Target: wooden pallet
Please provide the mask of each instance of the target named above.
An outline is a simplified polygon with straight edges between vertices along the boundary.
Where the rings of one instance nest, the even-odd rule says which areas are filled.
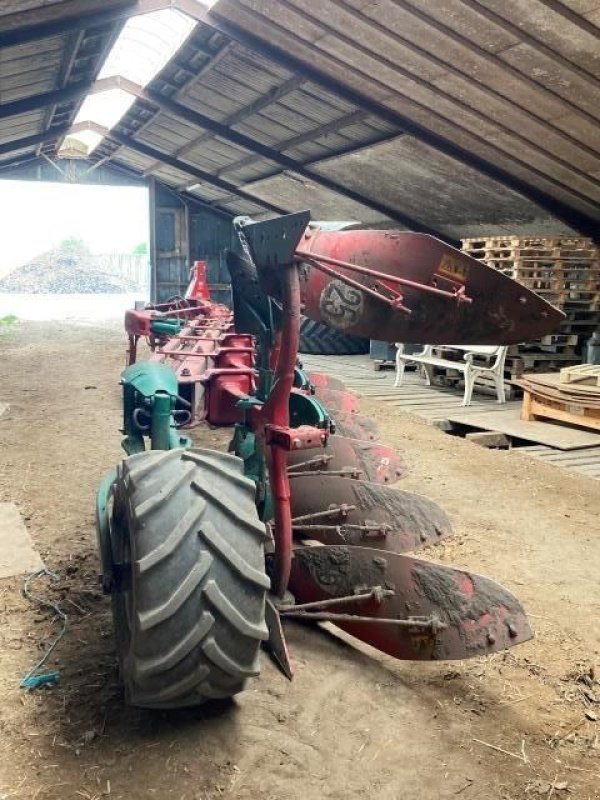
[[[585,331],[586,335],[600,326],[600,312],[597,310],[581,309],[566,307],[563,310],[566,316],[562,322],[560,328],[561,332],[580,334]]]
[[[564,367],[576,365],[580,362],[580,358],[573,352],[558,352],[554,353],[530,352],[526,350],[522,350],[517,356],[507,356],[505,363],[505,379],[512,380],[517,380],[522,377],[525,372],[539,373],[557,371]]]
[[[580,363],[582,348],[592,332],[600,327],[600,250],[590,238],[565,236],[544,237],[538,236],[490,236],[462,240],[463,251],[511,277],[562,310],[566,315],[556,335],[510,348],[506,361],[505,380],[516,381],[526,372],[540,372],[557,371],[564,367]]]
[[[563,368],[560,371],[560,382],[568,384],[573,383],[583,384],[600,387],[600,365],[583,364],[578,366]]]
[[[549,419],[600,432],[600,409],[592,408],[576,402],[571,402],[543,399],[525,389],[523,396],[523,402],[521,414],[521,419],[525,421],[532,421],[540,419]]]
[[[600,309],[600,252],[591,239],[575,237],[483,237],[476,239],[463,239],[462,244],[463,251],[513,278],[561,308],[567,303],[576,303],[594,310]]]
[[[526,257],[548,258],[581,261],[597,258],[598,250],[591,238],[579,237],[568,237],[493,236],[462,239],[462,249],[477,258],[483,259],[486,253],[493,257],[502,257],[509,253],[514,253]]]

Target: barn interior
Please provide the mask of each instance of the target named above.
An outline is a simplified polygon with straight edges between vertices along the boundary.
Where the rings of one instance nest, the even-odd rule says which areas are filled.
[[[328,0],[322,3],[279,0],[0,0],[0,196],[9,205],[18,185],[143,191],[146,248],[113,259],[82,257],[75,282],[74,255],[0,267],[0,493],[0,666],[0,798],[277,798],[596,798],[599,791],[600,631],[598,620],[600,433],[600,57],[598,0]],[[122,369],[154,362],[176,364],[179,384],[171,410],[178,447],[227,452],[235,423],[251,427],[264,384],[251,381],[240,418],[226,391],[227,415],[211,406],[206,374],[183,391],[181,373],[203,360],[217,374],[220,362],[206,359],[204,315],[220,336],[249,333],[259,360],[222,362],[248,376],[260,363],[260,331],[241,328],[232,252],[258,262],[260,225],[310,212],[309,234],[334,243],[330,255],[294,257],[304,270],[364,291],[391,314],[409,305],[396,339],[382,323],[333,325],[317,301],[303,295],[297,391],[323,404],[345,401],[311,429],[389,447],[396,473],[384,489],[396,498],[389,531],[414,497],[431,499],[454,532],[433,546],[423,527],[417,555],[423,562],[488,574],[516,604],[504,599],[506,648],[488,630],[487,650],[473,647],[470,660],[446,661],[440,651],[398,656],[321,605],[308,624],[301,591],[289,609],[273,601],[295,669],[291,682],[271,637],[245,692],[184,708],[148,708],[123,691],[122,639],[114,637],[115,592],[106,586],[106,560],[97,547],[95,495],[112,465],[123,462],[119,431],[145,417],[123,405],[123,391],[139,385]],[[391,282],[369,231],[399,242],[434,242],[437,273],[414,276],[408,259]],[[419,310],[437,293],[447,294],[437,309],[471,306],[471,340],[453,311],[430,339]],[[456,652],[468,650],[470,633],[442,603],[442,617],[409,618],[432,642],[458,624]],[[229,554],[231,571],[265,579],[264,566],[240,567],[235,543],[213,544],[208,552]],[[136,301],[139,314],[135,358],[122,315]],[[185,349],[185,336],[199,340],[184,365],[172,356],[172,340]],[[325,496],[327,480],[318,468],[310,498]],[[19,237],[40,224],[23,206]],[[159,450],[150,422],[135,434]],[[463,275],[470,270],[485,286],[479,295]],[[93,219],[100,234],[110,226],[107,211]],[[366,546],[379,548],[368,513]],[[219,461],[208,461],[218,500]],[[479,369],[472,396],[466,391],[472,364]],[[499,324],[500,316],[513,319],[517,334]],[[363,467],[342,481],[367,478]],[[262,508],[268,531],[278,526]],[[177,645],[163,657],[174,664]]]

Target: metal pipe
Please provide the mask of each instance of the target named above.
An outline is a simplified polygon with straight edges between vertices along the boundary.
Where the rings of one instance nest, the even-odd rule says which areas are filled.
[[[273,387],[263,408],[262,417],[266,425],[289,428],[289,399],[294,382],[296,361],[299,346],[300,314],[300,284],[298,268],[295,264],[290,264],[282,270],[282,289],[283,295],[281,337]],[[274,444],[267,447],[267,454],[269,465],[269,480],[274,503],[274,519],[275,563],[274,592],[282,598],[288,586],[291,569],[293,540],[290,484],[287,472],[287,453],[280,447]]]
[[[384,303],[409,315],[412,313],[407,307],[399,305],[394,301],[382,294],[347,276],[343,275],[332,268],[325,265],[311,256],[302,256],[316,268],[340,280],[358,290],[367,294]]]
[[[357,510],[355,505],[348,505],[342,504],[342,505],[322,511],[299,516],[292,519],[292,523],[302,522],[306,520],[316,519],[341,514],[346,517],[349,511]]]
[[[325,255],[315,254],[299,249],[298,248],[295,255],[308,260],[313,260],[324,261],[333,265],[363,274],[369,277],[385,280],[422,291],[451,299],[455,299],[459,302],[472,303],[472,298],[460,293],[460,289],[454,293],[423,284],[407,279],[377,271],[370,268],[339,260]],[[364,290],[367,288],[359,284],[360,288]],[[401,305],[397,307],[402,310]],[[343,276],[338,276],[345,280]]]
[[[418,620],[357,616],[350,614],[339,614],[326,612],[280,611],[280,616],[287,618],[292,618],[319,621],[328,621],[338,623],[360,623],[393,625],[398,627],[407,628],[429,629],[433,633],[447,628],[447,625],[439,620],[435,617],[425,620]]]
[[[396,593],[389,589],[384,589],[379,586],[375,586],[370,591],[341,597],[330,598],[287,607],[280,608],[280,613],[287,613],[291,611],[305,611],[311,609],[330,607],[347,603],[373,599],[379,602],[385,597],[392,596]]]

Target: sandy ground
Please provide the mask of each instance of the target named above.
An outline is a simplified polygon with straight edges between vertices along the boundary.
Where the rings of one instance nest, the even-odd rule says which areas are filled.
[[[451,513],[456,536],[425,556],[477,570],[501,581],[524,601],[536,634],[535,640],[506,653],[465,663],[417,664],[395,662],[325,631],[290,625],[287,629],[298,669],[291,685],[264,655],[262,676],[236,701],[187,712],[153,713],[123,707],[118,687],[109,603],[99,590],[93,515],[94,490],[105,471],[119,459],[119,373],[124,357],[124,339],[119,326],[102,327],[49,323],[22,323],[0,338],[0,400],[11,402],[10,412],[0,419],[0,500],[16,502],[47,565],[61,574],[57,585],[36,587],[62,604],[70,625],[51,662],[61,678],[54,688],[27,693],[19,689],[19,681],[53,633],[49,615],[20,597],[21,579],[0,580],[0,799],[46,800],[57,798],[165,798],[201,800],[224,797],[300,800],[363,798],[402,800],[445,798],[559,798],[600,798],[600,686],[596,680],[600,671],[600,495],[598,483],[522,457],[493,451],[445,435],[403,412],[364,401],[361,409],[380,418],[382,439],[399,447],[412,470],[401,486],[431,495]],[[208,447],[223,443],[223,435],[206,431],[199,440]]]

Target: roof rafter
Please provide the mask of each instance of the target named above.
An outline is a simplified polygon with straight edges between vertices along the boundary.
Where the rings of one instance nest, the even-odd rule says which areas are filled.
[[[270,160],[284,169],[289,170],[325,188],[373,210],[410,228],[442,238],[447,238],[440,232],[390,206],[371,197],[360,193],[332,179],[304,166],[299,162],[260,142],[179,103],[163,96],[151,89],[145,89],[123,78],[111,78],[101,81],[94,87],[94,91],[101,91],[107,87],[117,87],[135,96],[208,131],[222,139]]]
[[[404,115],[349,86],[275,45],[238,26],[225,18],[218,16],[218,6],[207,12],[199,7],[191,0],[175,0],[178,8],[199,21],[208,24],[249,48],[259,52],[292,71],[303,72],[310,81],[341,97],[356,106],[398,127],[425,144],[463,164],[476,170],[535,203],[573,228],[598,239],[598,225],[597,220],[564,201],[559,200],[483,157],[472,152]]]
[[[76,0],[68,3],[54,3],[24,11],[2,16],[2,30],[0,30],[0,48],[8,47],[63,34],[67,32],[102,25],[120,20],[124,21],[132,16],[175,7],[175,0]]]
[[[151,146],[119,133],[115,130],[109,130],[91,121],[82,121],[73,126],[70,132],[74,134],[80,131],[88,130],[93,131],[121,146],[139,153],[180,171],[230,194],[234,194],[242,199],[257,205],[262,206],[268,210],[278,214],[288,213],[288,210],[255,196],[238,186],[178,159]]]
[[[266,93],[255,101],[230,115],[224,120],[222,124],[229,126],[236,124],[276,102],[283,97],[298,88],[306,81],[302,76],[294,76],[270,92]],[[190,142],[179,148],[175,153],[176,156],[180,156],[190,152],[203,143],[213,138],[213,135],[205,132]],[[198,82],[195,78],[192,84]]]
[[[94,80],[86,80],[47,92],[22,98],[18,100],[2,104],[0,104],[0,119],[6,118],[28,112],[33,110],[37,110],[48,107],[80,97],[85,96],[93,86]]]
[[[308,141],[312,141],[333,132],[337,132],[350,125],[362,122],[370,115],[365,111],[352,111],[328,123],[323,124],[317,128],[307,132],[293,136],[278,143],[278,150],[283,151],[290,149]],[[256,155],[249,155],[218,170],[218,174],[221,175],[236,171],[239,169],[261,160],[261,157]],[[394,132],[394,136],[399,135]],[[389,137],[389,133],[385,136]]]
[[[67,133],[70,127],[69,125],[63,125],[26,137],[6,142],[0,143],[0,155],[36,146],[41,143],[52,141],[58,139]]]

